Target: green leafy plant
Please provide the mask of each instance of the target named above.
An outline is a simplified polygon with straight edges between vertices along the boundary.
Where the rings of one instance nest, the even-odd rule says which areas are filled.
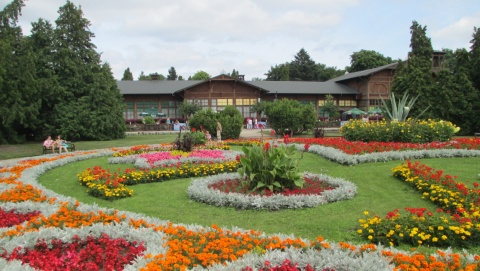
[[[266,143],[263,148],[259,145],[253,145],[251,148],[243,147],[245,156],[240,157],[240,164],[238,172],[241,176],[245,176],[251,191],[267,189],[273,192],[279,192],[296,188],[302,188],[305,181],[302,177],[298,167],[299,161],[295,154],[295,145],[288,147],[283,146],[277,147],[271,147],[269,143]]]
[[[155,121],[153,117],[151,116],[146,116],[142,119],[142,123],[145,124],[155,124]]]

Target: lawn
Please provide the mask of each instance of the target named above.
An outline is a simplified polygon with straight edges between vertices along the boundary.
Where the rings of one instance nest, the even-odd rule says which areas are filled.
[[[368,163],[355,166],[343,166],[326,160],[314,154],[306,153],[300,163],[300,170],[316,173],[320,173],[343,178],[358,185],[358,193],[355,199],[328,204],[314,208],[295,210],[267,211],[237,210],[233,208],[217,207],[190,201],[185,192],[191,179],[174,180],[161,183],[134,185],[134,197],[111,202],[87,196],[84,188],[78,184],[76,175],[87,168],[97,165],[114,170],[119,168],[124,169],[132,165],[108,165],[106,157],[98,158],[74,163],[52,170],[41,176],[40,181],[42,185],[61,194],[73,197],[85,203],[94,203],[100,206],[139,213],[176,223],[193,224],[208,226],[214,224],[227,227],[237,226],[242,228],[260,230],[267,233],[283,233],[311,239],[320,236],[332,241],[350,241],[354,243],[365,243],[355,232],[358,225],[358,220],[366,210],[383,216],[389,211],[406,207],[426,207],[432,210],[436,208],[429,202],[422,200],[420,194],[392,176],[390,169],[402,163],[400,160],[383,163]],[[420,161],[451,175],[458,175],[458,180],[471,183],[477,179],[479,158],[424,159]]]

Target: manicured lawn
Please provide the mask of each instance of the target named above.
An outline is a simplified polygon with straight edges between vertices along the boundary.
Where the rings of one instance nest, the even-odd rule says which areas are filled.
[[[137,135],[127,136],[122,139],[106,141],[75,141],[76,150],[90,150],[126,146],[133,146],[143,144],[150,144],[171,143],[179,134],[162,134],[160,135]],[[38,156],[43,154],[42,144],[43,142],[30,143],[11,145],[0,145],[0,160],[17,158]]]

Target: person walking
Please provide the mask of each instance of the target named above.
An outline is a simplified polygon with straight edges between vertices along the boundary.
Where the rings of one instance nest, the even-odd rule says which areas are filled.
[[[220,143],[221,142],[221,138],[222,126],[220,122],[218,120],[217,122],[217,139]]]

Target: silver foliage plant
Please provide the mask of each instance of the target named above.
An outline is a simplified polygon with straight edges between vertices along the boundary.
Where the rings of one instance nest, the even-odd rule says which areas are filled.
[[[206,177],[193,180],[187,190],[188,196],[193,200],[216,206],[229,206],[241,209],[264,209],[271,210],[304,208],[313,207],[331,202],[350,199],[356,195],[357,191],[356,185],[352,183],[339,178],[335,178],[321,174],[304,173],[304,177],[319,181],[323,181],[335,187],[333,190],[326,190],[320,195],[298,195],[286,196],[279,194],[270,196],[248,195],[240,193],[227,193],[207,187],[211,184],[224,180],[240,179],[242,177],[237,173],[226,173],[213,176]]]

